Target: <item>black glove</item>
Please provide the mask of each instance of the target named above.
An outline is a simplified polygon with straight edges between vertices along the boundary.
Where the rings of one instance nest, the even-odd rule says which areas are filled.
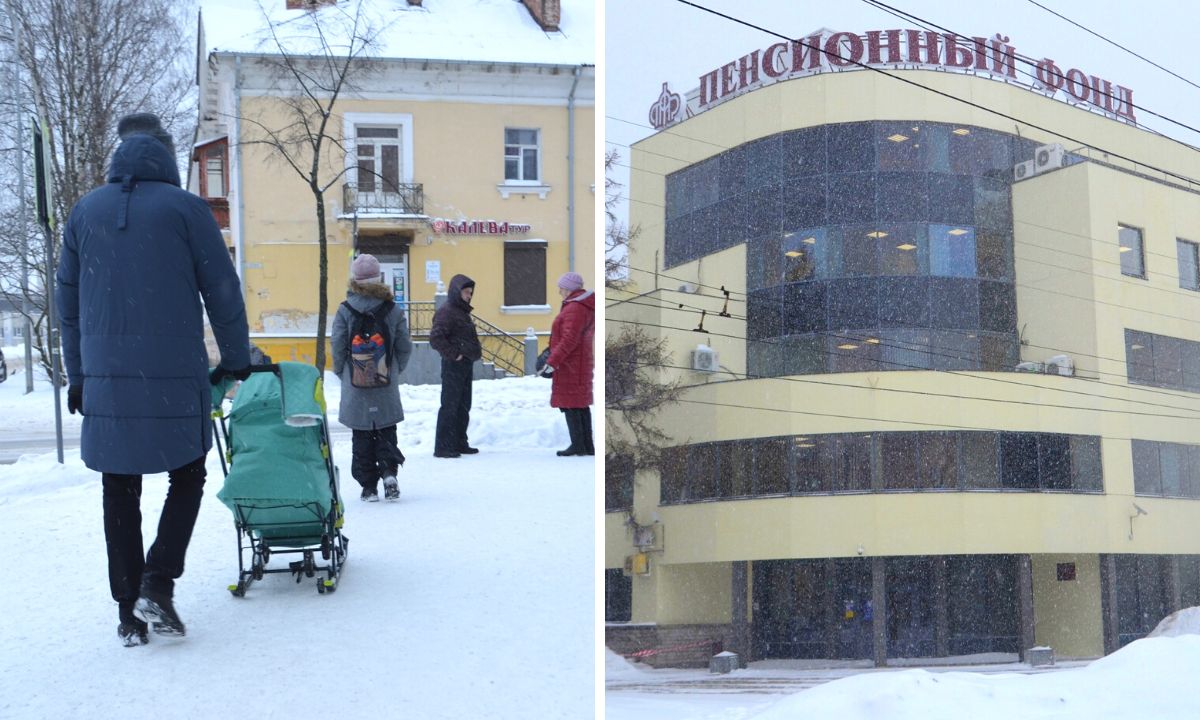
[[[77,412],[82,415],[83,389],[83,385],[70,385],[67,394],[67,407],[70,414],[76,414]]]
[[[210,374],[210,383],[215,386],[220,384],[226,377],[231,377],[238,380],[246,380],[251,374],[250,365],[238,370],[231,370],[219,365]]]

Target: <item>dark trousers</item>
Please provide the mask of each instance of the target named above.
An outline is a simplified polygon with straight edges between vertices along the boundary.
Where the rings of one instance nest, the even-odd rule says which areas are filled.
[[[137,600],[143,582],[157,591],[173,594],[174,581],[183,574],[185,557],[201,502],[206,475],[204,456],[169,473],[169,488],[159,520],[157,534],[148,554],[143,554],[140,502],[143,476],[106,473],[102,474],[104,524],[108,563],[110,588],[113,599],[127,607]]]
[[[398,446],[396,424],[386,427],[373,430],[352,430],[352,454],[351,475],[364,488],[376,488],[381,477],[396,476],[405,459]]]
[[[472,385],[473,361],[465,359],[458,361],[447,360],[442,358],[441,404],[437,420],[435,443],[435,453],[453,453],[468,446],[467,430],[472,400]]]

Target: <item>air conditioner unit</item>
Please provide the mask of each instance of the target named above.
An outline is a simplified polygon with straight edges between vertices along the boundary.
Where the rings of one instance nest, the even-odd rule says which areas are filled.
[[[1038,373],[1043,373],[1044,371],[1043,363],[1031,361],[1025,361],[1017,364],[1015,368],[1015,372]]]
[[[1032,176],[1034,173],[1034,161],[1030,160],[1016,164],[1013,169],[1014,180],[1022,180]]]
[[[1048,374],[1056,374],[1066,376],[1074,376],[1074,365],[1073,360],[1069,355],[1061,354],[1048,358],[1045,362],[1045,372]]]
[[[696,349],[692,352],[692,369],[696,371],[709,372],[717,372],[719,368],[718,353],[710,347],[703,345],[698,345]]]
[[[1060,144],[1051,144],[1037,147],[1035,151],[1033,161],[1035,174],[1066,166],[1067,155],[1064,147]]]

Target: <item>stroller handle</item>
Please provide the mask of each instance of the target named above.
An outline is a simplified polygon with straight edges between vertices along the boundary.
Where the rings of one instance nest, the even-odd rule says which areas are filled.
[[[249,368],[250,373],[256,373],[271,372],[278,376],[281,374],[280,365],[273,363],[269,364],[257,365],[250,365]]]

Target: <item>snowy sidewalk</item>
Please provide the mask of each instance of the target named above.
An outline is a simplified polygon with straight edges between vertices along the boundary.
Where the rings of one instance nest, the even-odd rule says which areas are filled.
[[[454,460],[434,459],[431,450],[438,387],[404,388],[407,420],[400,425],[400,443],[408,459],[400,474],[400,502],[363,503],[349,474],[350,442],[334,442],[346,507],[345,533],[350,540],[348,559],[337,593],[319,596],[311,579],[298,584],[286,574],[269,575],[238,600],[225,589],[237,579],[236,537],[231,514],[215,497],[223,479],[216,453],[209,454],[207,492],[175,599],[189,636],[176,641],[152,635],[149,647],[120,648],[116,635],[116,607],[108,595],[98,476],[69,451],[63,467],[50,455],[27,456],[14,465],[0,465],[0,505],[7,512],[11,587],[0,599],[0,717],[24,720],[77,717],[215,717],[233,714],[269,720],[324,716],[346,720],[388,717],[433,718],[584,718],[593,716],[595,695],[594,468],[593,458],[557,458],[553,451],[568,443],[561,414],[548,407],[549,382],[531,378],[476,382],[471,439],[483,452]],[[144,534],[151,537],[165,491],[166,475],[147,476],[143,496]],[[334,417],[338,388],[328,390]],[[8,396],[0,385],[0,417]]]

